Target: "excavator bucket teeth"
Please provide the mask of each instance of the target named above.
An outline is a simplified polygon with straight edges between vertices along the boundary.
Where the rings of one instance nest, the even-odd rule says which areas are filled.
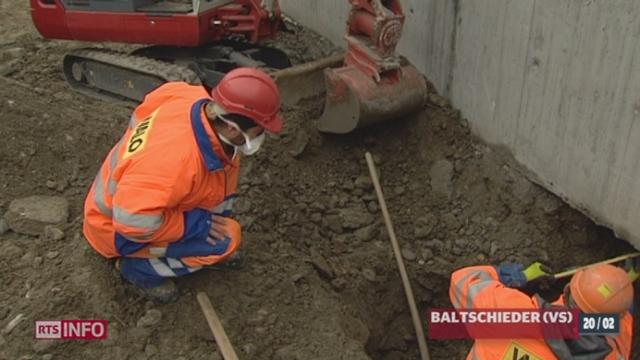
[[[394,120],[418,110],[424,106],[427,92],[426,81],[416,68],[408,64],[400,68],[398,79],[383,78],[379,83],[354,67],[348,66],[336,69],[326,69],[324,73],[325,77],[326,97],[324,112],[317,122],[317,128],[322,132],[341,134],[348,133],[358,128],[389,120]]]

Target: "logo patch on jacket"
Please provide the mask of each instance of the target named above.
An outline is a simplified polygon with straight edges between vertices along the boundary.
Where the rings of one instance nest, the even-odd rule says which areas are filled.
[[[532,353],[520,345],[514,342],[512,342],[508,348],[505,354],[501,360],[543,360],[543,359]]]
[[[159,109],[153,113],[138,124],[133,131],[133,133],[129,139],[123,156],[123,160],[143,150],[147,142],[148,135],[152,127],[157,114]]]

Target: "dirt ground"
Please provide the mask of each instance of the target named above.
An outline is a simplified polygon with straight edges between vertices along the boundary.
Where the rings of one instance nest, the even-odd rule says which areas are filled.
[[[70,218],[62,240],[20,235],[10,231],[0,237],[0,330],[21,313],[24,319],[10,332],[0,332],[0,359],[221,359],[194,295],[198,290],[208,293],[241,359],[418,359],[416,341],[400,279],[364,161],[364,152],[371,151],[378,162],[382,184],[421,312],[431,307],[449,307],[448,284],[450,272],[465,265],[540,260],[559,270],[608,258],[631,250],[630,246],[525,178],[508,155],[473,138],[465,120],[434,92],[427,107],[419,114],[345,136],[320,135],[312,122],[322,111],[322,98],[308,99],[284,110],[286,125],[282,135],[270,139],[258,155],[245,159],[240,189],[242,197],[235,210],[245,230],[245,248],[250,256],[247,268],[239,272],[202,271],[177,281],[183,295],[176,304],[157,306],[142,301],[86,243],[81,233],[83,199],[108,149],[121,137],[131,110],[74,94],[65,84],[60,67],[62,56],[68,49],[84,46],[80,43],[42,40],[30,23],[28,1],[4,0],[0,12],[0,76],[0,106],[0,215],[13,199],[35,194],[64,196],[70,203]],[[46,342],[33,340],[33,320],[60,319],[108,319],[110,339],[100,342]],[[289,51],[296,63],[329,54],[332,46],[306,31],[281,37],[275,44]],[[463,359],[470,344],[464,341],[429,342],[432,359]]]

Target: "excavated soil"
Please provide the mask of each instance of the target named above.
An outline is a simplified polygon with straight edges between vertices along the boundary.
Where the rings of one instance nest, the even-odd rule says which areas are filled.
[[[270,139],[259,154],[245,160],[240,188],[242,196],[235,210],[244,227],[248,266],[241,272],[202,271],[177,281],[183,295],[175,305],[155,306],[140,299],[86,243],[81,235],[82,205],[87,190],[106,153],[123,132],[130,109],[90,99],[70,91],[63,81],[60,66],[63,53],[84,44],[42,40],[30,23],[27,1],[5,0],[1,9],[0,75],[8,77],[0,79],[0,213],[5,213],[11,200],[34,194],[64,196],[70,203],[70,217],[63,240],[25,236],[10,231],[0,237],[0,359],[221,359],[195,298],[196,291],[208,293],[241,359],[418,359],[416,341],[400,279],[364,161],[364,152],[373,152],[417,300],[422,312],[431,307],[448,307],[448,277],[453,270],[466,265],[541,260],[557,270],[597,261],[629,251],[631,247],[526,179],[508,155],[473,138],[465,120],[438,95],[431,92],[429,105],[419,114],[345,136],[320,135],[313,125],[322,110],[323,98],[306,99],[294,107],[285,108],[286,124],[283,134]],[[109,340],[93,342],[46,342],[33,340],[33,320],[62,319],[108,319]],[[282,35],[274,44],[287,50],[297,63],[332,53],[329,42],[295,26],[296,33]],[[432,359],[463,359],[470,342],[430,342]],[[24,319],[9,332],[2,330],[21,313]]]

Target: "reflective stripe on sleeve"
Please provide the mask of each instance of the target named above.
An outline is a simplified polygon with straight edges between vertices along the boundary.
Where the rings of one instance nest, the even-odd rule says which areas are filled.
[[[472,308],[473,299],[478,292],[488,285],[493,280],[490,275],[483,271],[477,270],[479,271],[473,271],[469,273],[462,277],[455,285],[454,290],[455,298],[454,307],[459,308],[463,306],[461,302],[466,282],[472,277],[478,277],[481,281],[468,287],[467,301],[466,306],[468,308]]]
[[[100,171],[97,176],[95,180],[95,187],[94,200],[98,208],[102,213],[102,214],[111,218],[112,216],[112,210],[107,207],[104,194],[104,186],[103,181],[101,175],[102,171]]]
[[[137,123],[137,120],[134,114],[132,114],[129,121],[128,128],[130,129],[134,129]]]
[[[108,191],[111,196],[113,196],[115,193],[117,186],[117,182],[111,179],[109,179],[108,186]]]
[[[94,200],[96,204],[99,209],[104,215],[109,217],[113,217],[113,213],[111,209],[106,205],[104,183],[102,177],[102,173],[104,170],[105,163],[100,169],[95,181],[95,193]],[[119,150],[120,150],[121,142],[119,142],[111,153],[110,158],[109,164],[108,189],[107,189],[110,195],[114,195],[117,184],[111,179],[114,169],[117,163]]]
[[[115,193],[117,186],[117,182],[112,179],[114,170],[117,165],[118,161],[119,151],[121,146],[121,142],[119,142],[116,146],[111,156],[110,163],[109,171],[108,186],[108,190],[110,195],[113,196]]]
[[[454,293],[455,297],[454,302],[454,307],[458,308],[462,307],[461,300],[463,293],[463,288],[465,283],[469,278],[475,274],[475,272],[469,272],[469,273],[465,275],[455,284],[454,289]]]
[[[493,279],[485,272],[481,272],[478,276],[480,279],[480,281],[469,286],[468,290],[467,299],[467,308],[472,310],[473,306],[473,302],[477,294],[492,283]]]
[[[164,215],[158,215],[132,214],[123,209],[118,207],[114,207],[113,212],[113,217],[114,221],[122,225],[154,231],[161,227],[164,220]]]

